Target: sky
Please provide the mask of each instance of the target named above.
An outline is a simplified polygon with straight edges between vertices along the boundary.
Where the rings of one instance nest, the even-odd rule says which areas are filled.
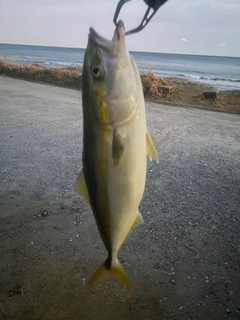
[[[176,53],[233,56],[240,56],[240,0],[168,0],[159,10],[143,31],[136,34],[127,36],[127,46],[130,51],[138,51]],[[113,17],[118,0],[0,0],[0,43],[25,44],[85,48],[87,44],[89,26],[92,26],[99,34],[111,39],[114,31]],[[124,5],[120,17],[124,22],[126,30],[138,26],[147,7],[143,0],[133,0]]]

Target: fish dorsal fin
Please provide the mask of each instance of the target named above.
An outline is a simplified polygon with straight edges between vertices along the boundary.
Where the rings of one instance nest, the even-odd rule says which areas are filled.
[[[124,139],[121,134],[120,134],[115,130],[114,130],[112,146],[112,155],[114,166],[117,167],[119,166],[122,160],[123,156],[125,152],[125,146]]]
[[[83,170],[82,170],[79,175],[74,186],[74,189],[76,193],[77,193],[88,201],[88,202],[91,206],[89,195],[87,188],[87,187]]]
[[[148,132],[146,132],[146,138],[147,150],[147,154],[151,162],[153,158],[154,159],[158,165],[159,162],[157,152],[154,145],[152,140]]]

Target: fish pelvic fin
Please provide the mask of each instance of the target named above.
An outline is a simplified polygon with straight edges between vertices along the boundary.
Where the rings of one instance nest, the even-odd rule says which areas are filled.
[[[152,140],[148,132],[146,132],[146,136],[147,152],[148,158],[149,158],[151,162],[153,158],[154,159],[158,165],[159,162],[158,155]]]
[[[83,170],[82,170],[79,175],[74,186],[74,188],[75,192],[79,194],[81,196],[87,200],[91,207],[90,199],[87,187]]]
[[[88,280],[86,289],[88,293],[91,289],[92,289],[93,285],[100,280],[110,275],[114,276],[123,287],[127,289],[127,291],[131,294],[133,294],[133,288],[131,283],[124,269],[120,263],[117,258],[117,262],[113,267],[109,268],[108,269],[106,265],[108,260],[102,265],[101,265],[89,280]]]

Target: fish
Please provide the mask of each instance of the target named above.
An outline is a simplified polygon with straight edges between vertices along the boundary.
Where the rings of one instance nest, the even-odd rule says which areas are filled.
[[[141,81],[138,69],[126,46],[124,23],[120,20],[117,24],[112,40],[106,39],[100,35],[91,27],[89,31],[87,47],[85,51],[82,78],[83,141],[82,163],[83,168],[78,177],[74,187],[76,192],[87,200],[93,213],[103,243],[108,253],[106,261],[100,266],[87,283],[88,290],[99,280],[109,275],[113,275],[129,292],[133,292],[132,285],[124,269],[118,259],[118,252],[122,245],[136,225],[144,221],[138,209],[145,189],[147,161],[147,156],[158,163],[158,157],[155,147],[146,127],[146,120],[145,105]]]

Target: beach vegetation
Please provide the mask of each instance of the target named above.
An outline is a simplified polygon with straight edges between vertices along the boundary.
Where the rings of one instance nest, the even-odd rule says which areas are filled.
[[[221,91],[215,86],[195,81],[191,81],[179,78],[173,78],[167,79],[160,77],[152,72],[151,65],[146,71],[141,73],[141,77],[143,88],[143,92],[146,99],[171,105],[184,105],[201,108],[234,113],[240,113],[240,90]],[[82,70],[80,67],[50,68],[42,66],[38,64],[21,64],[17,63],[17,59],[9,60],[0,57],[0,75],[31,81],[50,84],[80,90],[82,86]],[[208,90],[214,90],[218,92],[216,99],[212,100],[208,100],[204,98],[203,92]],[[162,90],[166,88],[170,90]]]

